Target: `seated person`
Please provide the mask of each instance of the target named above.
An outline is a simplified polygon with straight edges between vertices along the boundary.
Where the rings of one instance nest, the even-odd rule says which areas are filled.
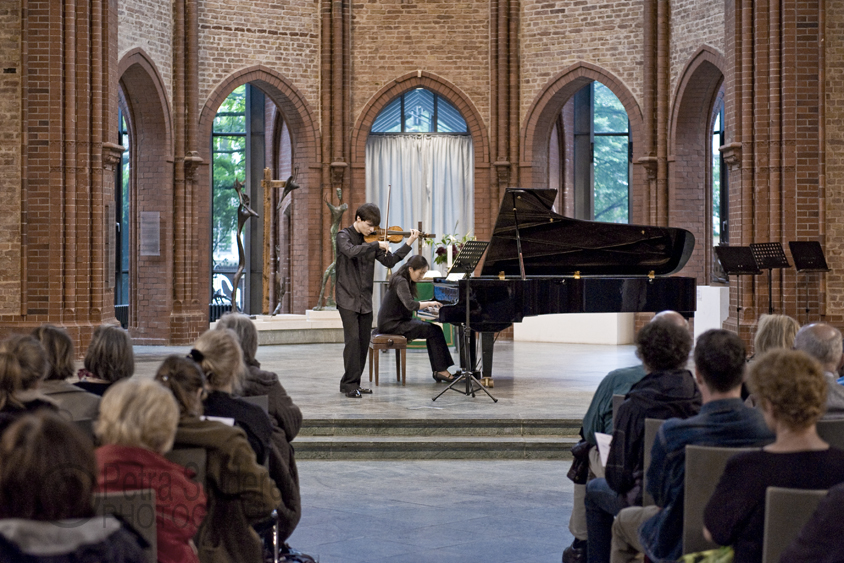
[[[429,308],[438,308],[440,304],[435,301],[415,301],[416,293],[416,284],[423,279],[428,270],[428,262],[422,255],[414,255],[393,274],[388,284],[388,289],[382,301],[378,316],[378,332],[385,334],[394,334],[404,336],[409,340],[418,339],[425,339],[434,381],[449,382],[454,379],[447,368],[454,364],[441,327],[433,323],[426,322],[413,318],[413,311]]]
[[[39,340],[44,348],[49,366],[47,375],[40,387],[42,393],[57,403],[61,414],[71,420],[90,419],[96,419],[99,409],[100,397],[67,382],[75,374],[74,363],[74,349],[72,340],[66,331],[54,326],[44,325],[32,331],[32,336]]]
[[[257,329],[249,317],[241,313],[226,313],[217,322],[216,329],[231,329],[237,334],[247,369],[242,385],[241,392],[243,396],[257,396],[266,395],[268,399],[269,413],[273,426],[269,462],[270,474],[281,492],[283,503],[278,507],[279,521],[279,541],[282,545],[293,532],[301,517],[301,502],[298,473],[294,455],[294,449],[291,444],[301,428],[303,417],[300,409],[293,402],[280,383],[278,375],[261,369],[261,365],[255,358],[258,347]],[[290,547],[282,548],[289,553]]]
[[[569,525],[569,529],[575,539],[563,552],[562,563],[581,563],[586,561],[587,530],[585,509],[586,479],[591,478],[604,478],[604,469],[599,460],[595,433],[611,434],[613,430],[613,395],[626,395],[634,384],[638,383],[647,373],[641,363],[635,366],[613,370],[602,379],[597,388],[584,417],[581,431],[582,441],[572,451],[574,456],[579,458],[588,468],[581,480],[575,480],[573,504]],[[687,329],[689,324],[682,315],[673,311],[664,311],[655,315],[650,321],[667,320]]]
[[[772,349],[779,348],[792,349],[797,334],[800,329],[799,323],[791,317],[786,315],[762,314],[759,319],[756,333],[754,337],[754,355],[748,358],[747,362],[752,362],[756,357]],[[755,407],[756,405],[745,383],[742,388],[742,399],[747,401],[748,406]]]
[[[800,330],[795,338],[794,349],[803,351],[820,363],[828,386],[826,410],[823,419],[837,419],[844,418],[844,386],[837,383],[838,376],[837,371],[844,363],[844,357],[841,332],[836,328],[826,323],[815,323],[804,326]]]
[[[638,332],[635,340],[637,356],[641,359],[647,375],[632,387],[616,414],[611,445],[605,469],[605,477],[589,481],[586,488],[587,548],[589,563],[609,563],[613,518],[623,507],[642,505],[642,483],[644,460],[644,423],[646,418],[665,419],[674,417],[687,418],[700,411],[701,397],[692,375],[685,367],[692,344],[692,339],[687,329],[667,320],[661,319],[647,324]]]
[[[0,342],[0,433],[20,416],[42,409],[57,411],[57,405],[40,392],[40,386],[47,373],[48,365],[43,347],[35,338],[25,335],[13,335]]]
[[[84,369],[79,370],[78,374],[80,381],[74,384],[84,390],[99,396],[103,395],[112,384],[123,379],[130,378],[134,372],[134,356],[132,343],[128,332],[121,328],[115,326],[101,325],[95,329],[84,359]]]
[[[817,434],[816,421],[821,417],[826,403],[827,384],[821,364],[800,351],[778,349],[767,352],[751,364],[748,382],[768,425],[776,435],[775,441],[760,451],[737,454],[727,462],[724,472],[704,511],[704,536],[720,545],[734,547],[734,561],[745,563],[762,562],[764,520],[766,491],[769,486],[804,489],[827,489],[844,481],[844,451],[829,447]]]
[[[240,391],[245,370],[241,349],[236,333],[228,329],[206,331],[195,343],[190,355],[203,371],[206,383],[207,394],[204,400],[204,411],[206,416],[232,419],[234,423],[245,431],[249,442],[256,454],[258,463],[264,465],[268,458],[273,427],[269,418],[262,408],[234,396],[235,391]]]
[[[175,439],[175,448],[204,448],[207,456],[205,485],[208,498],[207,514],[199,529],[196,540],[201,562],[206,563],[252,563],[263,560],[261,541],[253,527],[268,522],[274,509],[282,503],[281,495],[264,467],[256,463],[255,455],[243,430],[215,421],[201,419],[203,408],[201,397],[204,393],[205,378],[203,372],[193,360],[178,356],[170,356],[162,363],[154,379],[171,392],[179,406],[180,416]]]
[[[137,536],[111,515],[94,518],[93,493],[97,478],[97,465],[91,441],[76,428],[53,413],[42,411],[32,415],[24,415],[9,427],[0,440],[0,560],[18,563],[94,562],[103,563],[145,563],[146,558]]]
[[[205,515],[206,497],[201,486],[190,479],[190,471],[162,456],[172,448],[179,417],[179,409],[171,393],[150,379],[127,379],[110,387],[103,397],[100,408],[100,415],[95,425],[95,433],[103,445],[95,451],[99,470],[98,490],[105,492],[121,492],[152,488],[155,492],[156,514],[157,554],[159,563],[199,563],[193,539]]]
[[[731,447],[761,446],[772,441],[774,437],[759,411],[745,406],[740,396],[746,362],[746,352],[744,344],[738,336],[726,330],[709,330],[701,335],[694,350],[695,376],[702,395],[703,405],[698,415],[683,419],[672,418],[663,423],[656,436],[651,455],[651,462],[647,474],[647,489],[654,499],[656,506],[623,508],[613,524],[612,563],[633,562],[642,550],[652,562],[677,561],[682,554],[685,466],[685,446],[692,445]]]
[[[780,563],[839,563],[844,561],[844,542],[842,538],[844,534],[844,520],[841,516],[841,508],[844,503],[844,482],[831,488],[826,496],[821,502],[810,520],[803,528],[798,536],[782,554],[780,559]]]

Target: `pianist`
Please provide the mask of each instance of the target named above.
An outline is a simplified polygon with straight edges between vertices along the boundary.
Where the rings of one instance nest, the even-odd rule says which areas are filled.
[[[403,336],[409,340],[416,339],[425,339],[434,380],[438,382],[450,382],[454,378],[446,369],[454,364],[441,327],[435,324],[412,318],[413,312],[422,309],[437,309],[440,304],[436,301],[415,301],[416,293],[416,284],[423,279],[428,269],[428,262],[423,256],[414,255],[393,274],[388,285],[388,289],[383,299],[378,316],[378,331],[383,334],[395,334]]]

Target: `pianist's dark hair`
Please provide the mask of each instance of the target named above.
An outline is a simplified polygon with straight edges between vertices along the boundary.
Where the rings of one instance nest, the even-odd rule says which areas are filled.
[[[409,269],[419,270],[420,269],[429,267],[428,262],[424,256],[420,255],[413,255],[393,274],[388,285],[389,290],[390,289],[394,288],[396,281],[400,278],[404,278],[408,283],[412,297],[416,297],[417,293],[416,283],[411,279]]]
[[[356,218],[360,218],[362,220],[369,223],[374,226],[378,226],[381,221],[381,215],[380,210],[377,205],[370,203],[365,203],[358,208],[355,214]]]

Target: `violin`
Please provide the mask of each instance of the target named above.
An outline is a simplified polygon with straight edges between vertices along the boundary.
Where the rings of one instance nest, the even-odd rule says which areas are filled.
[[[398,243],[402,242],[404,238],[410,236],[412,232],[406,231],[398,226],[387,227],[386,231],[381,228],[376,228],[373,233],[364,237],[364,241],[368,243],[380,241],[386,241],[392,243]],[[419,234],[419,238],[424,239],[436,238],[436,234],[420,233]]]

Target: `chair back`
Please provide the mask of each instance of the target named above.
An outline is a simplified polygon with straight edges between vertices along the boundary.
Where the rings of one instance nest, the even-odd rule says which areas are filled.
[[[144,551],[146,562],[151,563],[156,563],[157,557],[156,515],[155,496],[154,489],[140,489],[138,490],[105,493],[99,492],[94,494],[94,503],[95,511],[98,516],[111,515],[117,516],[147,542],[148,546]]]
[[[612,399],[613,419],[613,423],[617,417],[618,410],[621,405],[625,399],[625,395],[621,394],[613,394]],[[615,428],[615,424],[613,424],[613,428]]]
[[[717,545],[704,539],[702,531],[704,526],[703,519],[704,510],[720,479],[728,460],[735,455],[742,452],[756,451],[760,448],[734,448],[688,445],[686,449],[684,493],[683,536],[683,553],[687,554],[717,548]]]
[[[195,474],[194,481],[205,486],[206,473],[207,451],[203,448],[176,448],[165,454],[165,457],[172,462],[192,470]]]
[[[798,535],[801,530],[808,522],[820,502],[827,494],[827,490],[810,490],[773,487],[768,487],[766,493],[765,518],[762,563],[779,563],[781,554]]]
[[[651,451],[657,434],[664,421],[660,419],[645,418],[644,446],[644,463],[643,467],[644,471],[643,478],[643,506],[650,506],[654,505],[654,500],[651,495],[647,493],[647,472],[651,462]]]
[[[833,447],[840,449],[844,449],[844,419],[833,419],[831,420],[819,420],[817,423],[817,431],[819,436]]]
[[[254,404],[262,408],[265,414],[268,414],[269,405],[268,404],[268,395],[257,395],[255,396],[248,396],[238,397],[249,403]]]

